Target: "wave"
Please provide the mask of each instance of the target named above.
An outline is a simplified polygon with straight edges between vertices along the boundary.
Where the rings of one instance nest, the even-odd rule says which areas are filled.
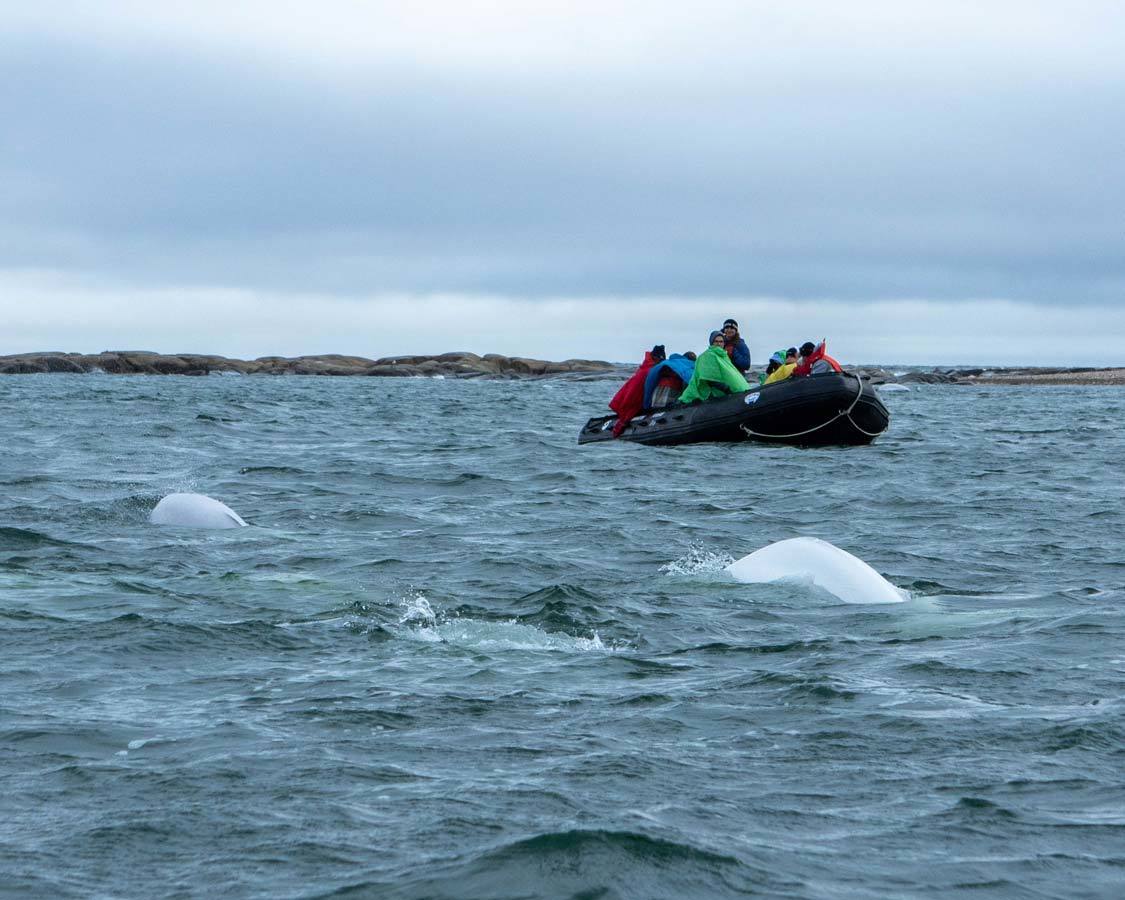
[[[34,475],[18,476],[13,478],[0,480],[0,486],[8,487],[11,486],[27,486],[39,484],[48,484],[52,482],[52,477],[42,474],[32,474]]]
[[[10,526],[0,526],[0,552],[7,551],[19,551],[44,547],[55,547],[78,546],[69,542],[56,539],[42,532]]]
[[[229,622],[193,623],[166,620],[133,612],[100,621],[67,621],[50,630],[51,639],[56,643],[70,637],[92,651],[130,655],[146,652],[159,653],[191,653],[201,648],[211,651],[219,647],[255,652],[267,649],[293,650],[305,647],[308,642],[299,635],[268,621],[253,619]]]
[[[1120,753],[1125,741],[1125,728],[1109,721],[1099,722],[1073,722],[1051,726],[1043,730],[1036,738],[1040,745],[1046,753],[1058,753],[1071,750],[1080,750],[1088,752]]]
[[[676,841],[632,831],[572,830],[548,832],[508,843],[464,861],[449,864],[441,875],[428,875],[406,884],[385,885],[381,895],[396,897],[460,898],[465,897],[519,898],[544,896],[637,898],[747,895],[782,887],[781,880],[765,869],[748,865],[736,857]],[[357,888],[376,888],[373,883],[341,889],[337,895],[353,894]]]
[[[855,643],[854,641],[846,638],[816,638],[818,639],[798,640],[780,643],[752,644],[743,645],[724,642],[711,642],[706,644],[676,649],[672,653],[676,655],[703,653],[730,654],[768,654],[796,652],[805,655],[830,651],[838,647]]]
[[[937,659],[928,659],[906,664],[900,669],[903,673],[931,676],[945,684],[959,680],[984,679],[1012,679],[1019,680],[1032,677],[1032,673],[1027,670],[1015,668],[1009,669],[996,669],[978,668],[968,665],[958,665]]]
[[[606,601],[597,594],[584,588],[567,584],[554,584],[518,598],[515,602],[515,620],[521,623],[535,626],[551,632],[563,631],[567,632],[622,629],[624,624],[602,611]]]
[[[518,617],[486,618],[488,611],[477,607],[461,607],[452,615],[435,608],[422,592],[413,592],[402,597],[393,605],[357,601],[343,609],[331,610],[308,617],[278,623],[283,630],[326,622],[337,623],[342,620],[351,632],[373,639],[397,638],[428,644],[445,644],[484,652],[517,650],[574,653],[614,653],[628,647],[626,642],[604,641],[596,628],[585,634],[573,634],[564,630],[550,630],[522,621]]]
[[[1012,810],[986,798],[974,796],[961,796],[954,806],[935,814],[931,817],[947,823],[968,826],[975,824],[982,824],[991,820],[1009,820],[1017,818],[1017,814]]]
[[[47,614],[24,609],[0,609],[0,619],[17,623],[47,623],[56,624],[65,623],[69,620],[64,618]]]

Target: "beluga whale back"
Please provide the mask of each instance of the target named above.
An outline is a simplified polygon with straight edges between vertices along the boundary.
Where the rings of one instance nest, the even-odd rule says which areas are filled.
[[[846,603],[858,604],[891,603],[903,602],[909,595],[889,582],[865,562],[828,542],[812,537],[800,537],[780,541],[762,548],[730,564],[726,570],[738,581],[745,583],[767,583],[784,580],[800,580],[809,581]]]
[[[246,527],[247,523],[235,512],[219,501],[204,495],[192,493],[174,493],[163,497],[151,512],[149,520],[152,524],[200,528],[223,529]]]

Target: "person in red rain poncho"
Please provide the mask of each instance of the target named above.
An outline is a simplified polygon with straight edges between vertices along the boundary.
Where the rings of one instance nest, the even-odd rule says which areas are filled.
[[[609,402],[609,407],[617,414],[618,418],[614,425],[613,432],[615,438],[619,437],[632,418],[643,409],[645,380],[651,368],[666,358],[663,345],[655,345],[651,351],[646,351],[643,362]]]
[[[826,353],[826,340],[822,339],[820,343],[814,346],[811,342],[806,342],[800,346],[800,358],[793,375],[798,376],[805,376],[830,372],[841,372],[842,368],[839,363]]]

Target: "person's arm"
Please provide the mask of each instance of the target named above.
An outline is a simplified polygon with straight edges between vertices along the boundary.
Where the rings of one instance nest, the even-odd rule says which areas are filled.
[[[735,367],[742,372],[748,370],[751,364],[751,357],[749,349],[744,339],[740,338],[733,349],[732,361]]]

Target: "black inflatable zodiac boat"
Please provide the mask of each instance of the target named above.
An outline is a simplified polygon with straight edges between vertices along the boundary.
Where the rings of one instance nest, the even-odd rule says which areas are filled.
[[[889,413],[872,385],[859,376],[848,373],[827,373],[805,377],[797,377],[701,403],[672,405],[655,409],[634,417],[619,439],[654,445],[672,445],[698,442],[751,440],[808,446],[869,444],[889,426]],[[591,418],[579,433],[578,444],[614,440],[612,431],[617,416]]]

